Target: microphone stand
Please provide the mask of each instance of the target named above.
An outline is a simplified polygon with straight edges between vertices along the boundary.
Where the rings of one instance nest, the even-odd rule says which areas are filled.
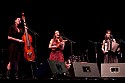
[[[64,36],[61,37],[64,38],[70,42],[71,46],[70,50],[71,52],[71,58],[73,56],[73,52],[72,45],[73,43],[77,43],[73,41],[68,38],[63,34]]]
[[[123,62],[122,57],[123,59],[122,50],[120,53],[120,59],[121,61],[119,62]],[[125,41],[121,39],[119,40],[121,45],[121,43],[124,43],[125,45]],[[120,49],[121,49],[121,48],[120,47]]]
[[[96,58],[96,64],[97,62],[97,57],[98,59],[97,50],[97,44],[102,44],[99,42],[94,42],[89,40],[89,42],[93,43],[94,45]]]
[[[35,44],[34,48],[35,50],[35,54],[37,54],[36,45],[36,36],[39,36],[39,34],[33,30],[29,28],[28,27],[29,31],[30,31],[34,34],[35,38]]]
[[[120,38],[120,42],[125,43],[125,41],[121,39]]]
[[[35,56],[37,54],[36,45],[36,36],[39,36],[39,34],[33,30],[29,28],[27,29],[34,34],[35,38],[35,47],[34,45],[35,52]],[[35,78],[34,73],[32,63],[31,64],[32,75],[33,79],[36,79],[36,76]],[[35,62],[36,66],[36,70],[37,68],[38,70],[37,63],[36,61],[32,61]],[[37,55],[36,58],[37,60]]]

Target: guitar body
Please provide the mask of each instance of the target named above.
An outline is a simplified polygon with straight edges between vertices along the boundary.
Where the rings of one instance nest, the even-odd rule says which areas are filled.
[[[31,45],[27,45],[27,39],[26,35],[23,35],[22,40],[25,42],[24,47],[24,58],[28,61],[34,61],[35,57],[34,49],[31,44],[32,43],[32,39],[31,35],[28,34],[28,41],[30,44]]]

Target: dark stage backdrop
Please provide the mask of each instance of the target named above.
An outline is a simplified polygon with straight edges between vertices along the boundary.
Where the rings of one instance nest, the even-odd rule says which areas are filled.
[[[14,17],[19,16],[21,16],[21,12],[23,9],[26,17],[26,24],[27,22],[29,28],[32,29],[32,33],[31,31],[28,32],[32,35],[33,39],[33,46],[35,49],[37,57],[38,62],[41,62],[47,59],[48,59],[50,50],[48,49],[48,45],[50,40],[53,36],[55,30],[59,30],[63,36],[67,37],[70,40],[76,42],[71,44],[71,42],[70,41],[66,42],[66,44],[64,52],[65,59],[67,59],[72,54],[80,56],[87,50],[90,52],[88,56],[89,56],[89,61],[92,62],[96,62],[94,45],[92,42],[102,42],[103,39],[105,34],[106,29],[111,29],[113,32],[114,37],[118,40],[120,39],[125,40],[125,33],[124,29],[125,25],[125,20],[124,5],[120,3],[108,2],[97,2],[99,3],[93,2],[53,2],[55,1],[48,2],[29,0],[25,0],[9,1],[4,0],[4,2],[0,3],[4,5],[0,5],[0,39],[1,43],[0,44],[0,48],[6,50],[8,47],[7,36],[8,28],[13,22]],[[97,50],[99,50],[99,61],[103,57],[100,51],[102,45],[98,44],[97,45]],[[124,49],[125,45],[123,41],[122,43],[122,47],[123,55],[124,57]],[[37,33],[38,35],[34,34]],[[88,41],[93,41],[91,42],[90,42]],[[72,50],[71,48],[72,45]]]

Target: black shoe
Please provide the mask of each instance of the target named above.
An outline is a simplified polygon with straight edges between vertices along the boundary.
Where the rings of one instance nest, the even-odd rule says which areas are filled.
[[[6,75],[6,79],[10,79],[10,72],[11,71],[7,70]]]
[[[6,79],[10,79],[9,76],[6,76]]]
[[[15,79],[18,79],[18,76],[15,76]]]
[[[19,74],[15,73],[15,79],[18,79],[18,75]]]

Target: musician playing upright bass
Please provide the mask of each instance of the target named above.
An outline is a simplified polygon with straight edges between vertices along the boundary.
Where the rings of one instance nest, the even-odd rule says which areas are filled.
[[[6,74],[7,78],[14,79],[18,79],[18,64],[20,57],[20,55],[23,50],[22,46],[23,47],[22,41],[23,43],[24,41],[23,42],[22,37],[24,33],[23,27],[24,28],[21,23],[21,18],[20,17],[16,17],[14,21],[14,24],[11,26],[10,26],[8,34],[9,44],[9,58],[7,66],[7,70]]]

